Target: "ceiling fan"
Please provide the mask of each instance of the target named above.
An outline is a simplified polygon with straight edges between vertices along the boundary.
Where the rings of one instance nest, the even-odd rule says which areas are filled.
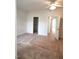
[[[46,0],[51,3],[48,3],[48,7],[47,8],[51,9],[49,10],[54,10],[58,7],[63,7],[63,1],[61,0]]]

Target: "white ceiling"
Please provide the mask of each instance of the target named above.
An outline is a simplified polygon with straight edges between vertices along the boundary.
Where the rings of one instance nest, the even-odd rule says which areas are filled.
[[[54,0],[17,0],[17,4],[16,2],[17,6],[17,8],[25,11],[38,10],[42,10],[47,9],[48,5],[50,2],[48,1],[56,1]]]

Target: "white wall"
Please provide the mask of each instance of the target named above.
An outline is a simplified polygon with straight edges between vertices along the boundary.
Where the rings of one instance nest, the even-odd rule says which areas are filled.
[[[63,8],[57,8],[54,12],[54,16],[58,16],[63,17]]]
[[[39,17],[38,30],[38,34],[41,35],[47,35],[48,33],[48,11],[44,11],[46,10],[42,11],[32,11],[28,13],[26,24],[26,32],[29,33],[33,33],[33,17]]]
[[[25,33],[33,33],[33,17],[39,17],[38,30],[38,35],[47,35],[48,33],[48,11],[43,10],[45,11],[34,11],[28,12],[28,15],[26,12],[19,10],[17,10],[17,35],[19,35]]]
[[[46,10],[38,11],[33,11],[27,12],[29,13],[19,10],[17,10],[17,35],[19,35],[23,33],[33,33],[33,17],[39,17],[38,30],[38,34],[41,35],[48,35],[48,33],[50,29],[50,20],[48,18],[50,14],[50,12]],[[56,16],[60,16],[63,17],[63,9],[61,8],[57,8],[54,12],[55,17]]]
[[[16,20],[16,26],[17,24],[16,29],[17,35],[19,35],[25,33],[26,33],[26,19],[27,13],[21,10],[18,10],[17,8],[17,13],[16,17],[17,15]]]

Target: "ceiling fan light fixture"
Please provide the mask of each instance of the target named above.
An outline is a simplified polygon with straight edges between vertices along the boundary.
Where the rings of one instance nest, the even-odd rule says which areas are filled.
[[[56,8],[56,6],[52,5],[52,7],[51,5],[49,9],[51,10],[55,10]]]

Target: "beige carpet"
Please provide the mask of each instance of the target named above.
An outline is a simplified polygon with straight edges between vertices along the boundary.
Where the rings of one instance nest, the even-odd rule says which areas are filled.
[[[53,39],[50,38],[50,37],[35,35],[37,34],[26,34],[28,33],[17,36],[17,58],[20,59],[63,59],[63,41],[57,41]]]

